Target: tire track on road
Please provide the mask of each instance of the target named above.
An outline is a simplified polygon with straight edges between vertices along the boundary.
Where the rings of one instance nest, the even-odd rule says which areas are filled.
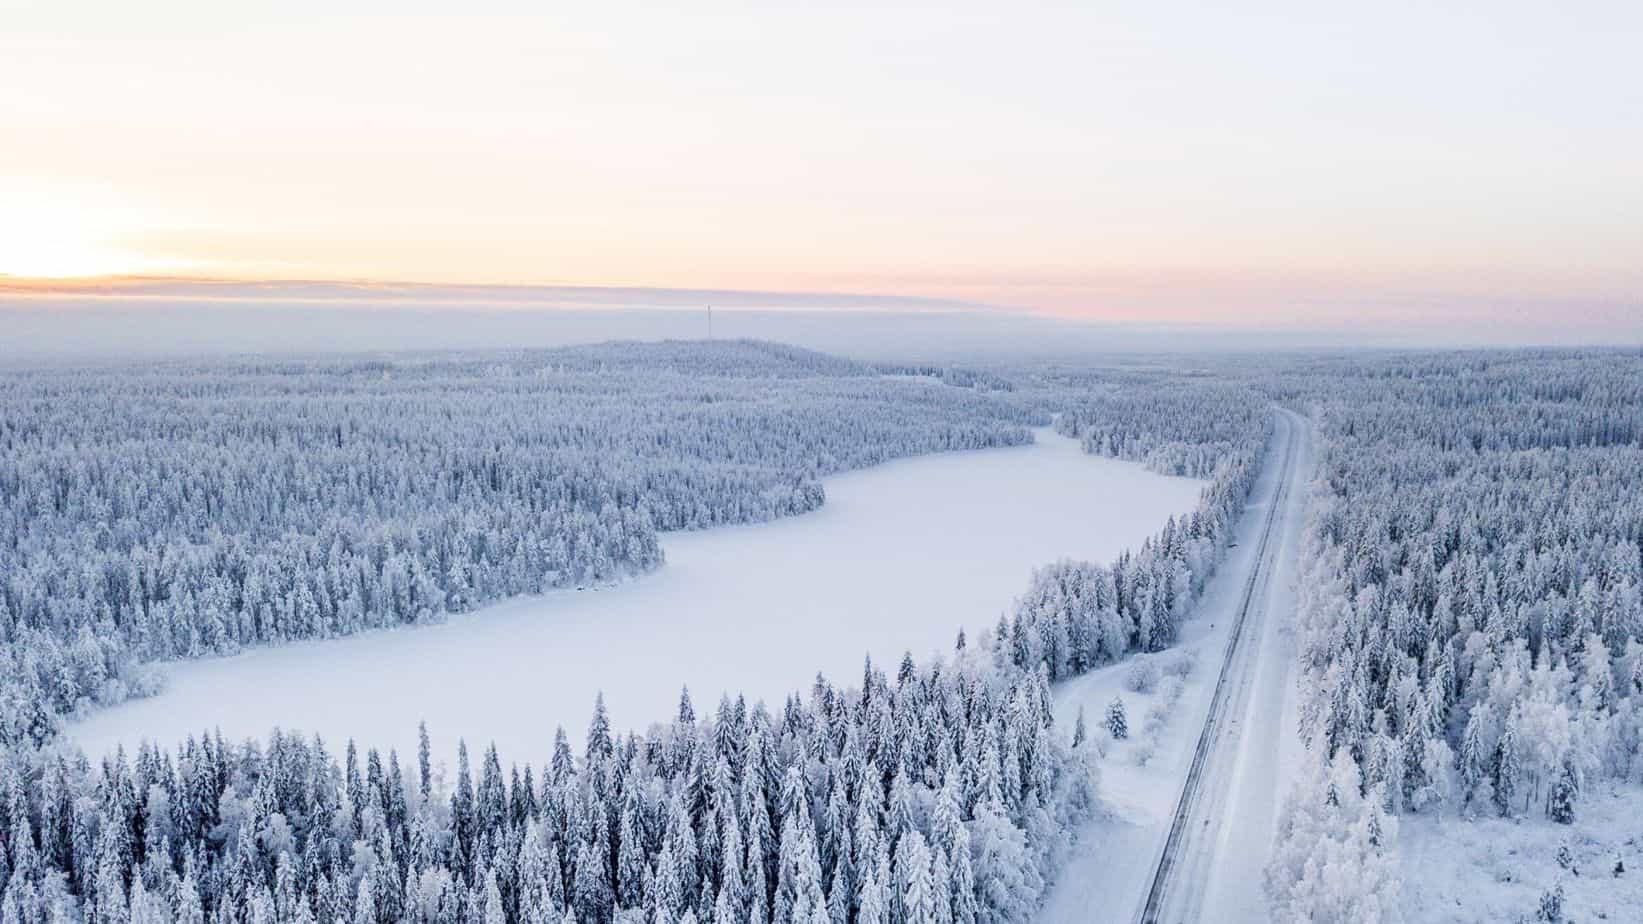
[[[1246,691],[1256,658],[1239,659],[1246,649],[1245,627],[1253,606],[1271,574],[1281,542],[1272,543],[1275,528],[1287,503],[1294,474],[1298,425],[1290,413],[1280,411],[1286,438],[1280,478],[1262,526],[1254,564],[1242,594],[1210,706],[1151,883],[1138,919],[1143,924],[1160,924],[1172,897],[1188,884],[1178,881],[1182,858],[1197,845],[1195,840],[1209,824],[1199,822],[1206,768],[1212,756],[1223,742],[1229,703],[1238,691]]]

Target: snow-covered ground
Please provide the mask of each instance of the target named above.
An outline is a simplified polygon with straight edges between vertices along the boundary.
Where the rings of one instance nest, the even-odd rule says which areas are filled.
[[[1139,465],[1083,455],[1076,442],[1043,429],[1034,446],[920,457],[829,478],[827,504],[817,512],[779,522],[664,536],[667,563],[659,572],[618,586],[510,600],[431,626],[255,650],[234,657],[170,665],[165,693],[103,711],[67,729],[92,755],[147,738],[168,744],[216,726],[232,738],[263,735],[276,726],[318,733],[337,745],[350,734],[369,744],[414,753],[418,720],[427,719],[437,751],[450,755],[458,733],[476,748],[493,739],[506,760],[543,760],[560,723],[580,742],[597,692],[602,690],[616,727],[641,727],[672,716],[681,685],[688,684],[699,714],[714,709],[722,691],[742,691],[777,708],[787,693],[806,688],[818,670],[853,684],[868,653],[891,669],[902,652],[948,651],[960,625],[974,635],[991,625],[1025,585],[1033,568],[1065,556],[1106,562],[1195,506],[1202,482],[1150,474]]]
[[[1563,919],[1572,922],[1643,922],[1643,790],[1634,785],[1605,782],[1583,795],[1573,825],[1558,825],[1541,815],[1515,820],[1494,817],[1476,820],[1407,815],[1400,820],[1398,844],[1405,918],[1412,924],[1481,924],[1535,920],[1541,896],[1561,883],[1564,891]],[[1566,870],[1558,861],[1559,846],[1568,844],[1570,864]],[[1625,871],[1615,875],[1617,861]]]
[[[1277,492],[1283,445],[1275,442],[1236,531],[1236,541],[1172,651],[1146,656],[1158,663],[1161,678],[1156,693],[1140,695],[1127,687],[1136,659],[1120,662],[1063,684],[1056,692],[1058,722],[1070,729],[1081,706],[1096,743],[1107,751],[1100,761],[1101,795],[1109,811],[1081,833],[1076,855],[1048,897],[1039,920],[1050,922],[1134,919],[1150,885],[1213,694],[1233,621],[1255,562],[1261,529]],[[1213,768],[1216,784],[1206,783],[1206,820],[1217,824],[1194,865],[1204,879],[1191,887],[1192,918],[1230,922],[1268,920],[1261,888],[1262,872],[1273,841],[1281,795],[1299,758],[1294,679],[1293,586],[1304,503],[1302,485],[1311,470],[1311,435],[1307,425],[1291,417],[1297,449],[1290,492],[1273,530],[1271,576],[1253,606],[1242,640],[1250,659],[1246,691],[1229,716],[1227,744]],[[1102,720],[1115,695],[1125,702],[1131,739],[1111,742]],[[1173,695],[1170,666],[1184,657],[1192,666]],[[1164,720],[1148,729],[1146,715],[1162,704]]]

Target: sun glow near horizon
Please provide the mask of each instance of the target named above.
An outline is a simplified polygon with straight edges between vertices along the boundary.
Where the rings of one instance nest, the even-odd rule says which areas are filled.
[[[685,11],[648,4],[562,5],[483,0],[465,14],[382,0],[224,7],[195,0],[66,4],[21,0],[0,40],[0,275],[65,279],[140,274],[233,278],[850,292],[943,298],[1100,319],[1284,322],[1319,308],[1371,316],[1378,305],[1509,302],[1548,315],[1635,304],[1643,285],[1642,117],[1625,38],[1643,27],[1636,5],[1595,3],[1582,19],[1525,4],[1477,15],[1421,6],[1404,16],[1279,2],[1238,10],[1152,4],[1016,8],[959,2],[936,15],[917,5],[751,9],[711,0]]]
[[[144,234],[164,224],[157,217],[143,214],[103,198],[57,188],[47,181],[0,182],[0,276],[37,282],[45,289],[55,282],[166,272],[184,272],[200,267],[196,261],[150,253],[122,242],[130,236]]]

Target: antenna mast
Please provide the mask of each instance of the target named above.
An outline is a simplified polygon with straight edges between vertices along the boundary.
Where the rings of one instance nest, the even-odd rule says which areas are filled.
[[[708,337],[709,341],[713,339],[712,322],[712,308],[710,304],[707,307]]]

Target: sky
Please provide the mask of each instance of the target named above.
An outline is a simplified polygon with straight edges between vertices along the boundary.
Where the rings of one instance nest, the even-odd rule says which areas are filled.
[[[1575,331],[1595,342],[1643,340],[1643,3],[833,3],[418,2],[0,0],[0,273],[13,301],[33,277],[146,276],[243,280],[371,280],[434,284],[694,289],[912,297],[1103,322],[1372,330],[1394,325]]]

